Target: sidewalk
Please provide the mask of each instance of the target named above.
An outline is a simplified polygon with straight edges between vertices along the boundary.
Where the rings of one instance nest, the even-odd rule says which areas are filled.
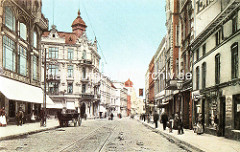
[[[180,135],[178,135],[177,130],[173,130],[173,133],[169,133],[169,129],[163,130],[163,128],[162,124],[158,123],[159,127],[155,130],[155,126],[156,125],[151,122],[150,123],[139,121],[141,120],[137,119],[139,122],[146,126],[151,128],[154,131],[162,135],[169,140],[174,142],[180,146],[187,150],[193,151],[197,151],[216,152],[240,152],[240,142],[238,141],[227,139],[223,137],[219,137],[208,134],[197,135],[197,134],[192,131],[194,130],[184,129],[184,134]]]
[[[58,127],[59,125],[59,123],[57,119],[47,119],[47,127],[40,127],[40,122],[30,123],[23,124],[22,126],[13,125],[9,125],[5,127],[0,127],[0,141],[3,140],[15,138],[20,136],[25,135],[36,133],[43,131],[54,129]]]

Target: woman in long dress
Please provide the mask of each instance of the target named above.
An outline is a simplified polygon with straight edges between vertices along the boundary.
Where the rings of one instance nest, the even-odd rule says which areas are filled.
[[[6,127],[7,124],[5,110],[3,106],[1,117],[2,115],[2,121],[1,119],[2,123],[1,121],[3,127]]]
[[[196,131],[198,135],[203,134],[203,130],[202,119],[202,114],[199,114],[197,126],[197,130]]]

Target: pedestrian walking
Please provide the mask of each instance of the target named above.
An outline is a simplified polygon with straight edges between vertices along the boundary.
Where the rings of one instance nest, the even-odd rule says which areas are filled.
[[[166,113],[167,112],[163,112],[161,116],[161,120],[163,124],[163,130],[166,130],[167,123],[168,121],[168,117]]]
[[[6,118],[5,108],[3,107],[1,111],[1,126],[6,127],[7,123]]]
[[[178,134],[184,134],[183,128],[183,124],[181,119],[178,115],[177,113],[176,115],[176,120],[175,118],[177,128],[178,130]]]
[[[19,107],[19,109],[16,115],[17,122],[17,126],[20,126],[18,125],[22,126],[24,117],[24,113],[21,107]]]
[[[143,119],[144,123],[146,119],[146,114],[144,112],[143,114]]]
[[[112,121],[114,116],[112,112],[110,116],[111,118]]]
[[[173,133],[172,132],[174,121],[172,116],[170,116],[169,121],[169,133]]]
[[[197,127],[196,132],[198,135],[203,134],[203,130],[202,119],[202,114],[199,114],[197,122]]]
[[[158,115],[157,111],[155,111],[153,115],[154,122],[155,124],[155,128],[159,128],[158,127],[159,113]]]
[[[40,112],[40,117],[41,119],[40,126],[43,127],[41,126],[46,127],[46,118],[45,111],[42,109]]]

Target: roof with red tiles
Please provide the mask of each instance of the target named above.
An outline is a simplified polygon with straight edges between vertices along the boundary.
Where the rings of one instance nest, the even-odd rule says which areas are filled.
[[[125,85],[125,87],[133,87],[133,82],[129,79],[124,83]]]
[[[80,16],[80,10],[78,10],[78,14],[77,18],[73,21],[72,26],[72,27],[75,26],[80,25],[86,27],[87,27],[85,23],[81,17]]]

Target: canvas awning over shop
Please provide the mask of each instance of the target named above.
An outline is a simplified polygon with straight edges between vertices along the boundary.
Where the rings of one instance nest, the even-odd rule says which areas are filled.
[[[62,103],[55,103],[51,104],[46,104],[46,108],[51,109],[63,109],[63,107],[64,107]]]
[[[66,104],[66,108],[70,110],[76,110],[75,105],[75,103],[73,102],[67,102]]]
[[[12,100],[27,102],[43,104],[43,96],[44,95],[43,90],[39,87],[37,87],[14,80],[0,76],[0,91],[7,99]],[[53,101],[48,97],[50,96],[46,96],[46,104],[53,104]]]
[[[168,102],[164,103],[162,103],[157,106],[159,108],[164,108],[170,103]]]

